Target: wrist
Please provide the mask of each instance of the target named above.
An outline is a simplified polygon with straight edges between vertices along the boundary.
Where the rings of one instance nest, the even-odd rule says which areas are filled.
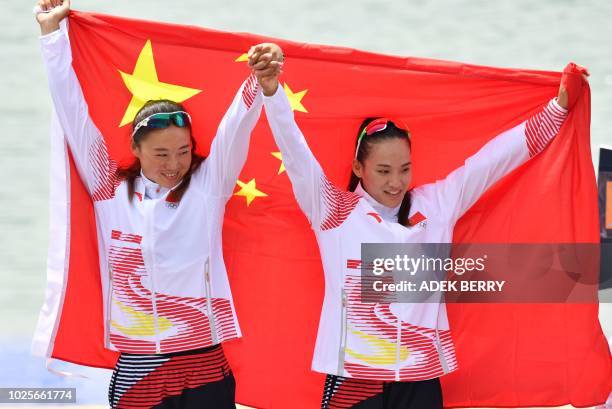
[[[47,20],[40,22],[41,34],[42,35],[46,35],[51,33],[60,29],[59,21],[58,21],[54,19],[50,19],[52,20]]]
[[[273,96],[276,92],[278,88],[278,81],[275,81],[275,83],[264,87],[262,87],[262,89],[264,96],[269,97]]]
[[[568,110],[568,105],[569,105],[567,96],[557,96],[555,99],[556,104],[561,108],[565,110]]]

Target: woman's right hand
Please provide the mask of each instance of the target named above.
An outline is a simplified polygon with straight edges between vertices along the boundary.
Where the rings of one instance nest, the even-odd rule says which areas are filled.
[[[37,5],[43,12],[37,13],[36,18],[41,28],[41,34],[43,35],[48,34],[59,29],[59,22],[69,15],[70,7],[70,0],[39,0]]]
[[[265,96],[273,96],[278,87],[278,77],[282,71],[282,65],[284,61],[283,53],[281,49],[277,44],[271,43],[262,43],[251,47],[248,53],[249,64],[256,76]]]

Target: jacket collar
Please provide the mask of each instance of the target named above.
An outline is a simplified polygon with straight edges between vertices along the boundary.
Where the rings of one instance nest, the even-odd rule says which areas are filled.
[[[142,171],[141,173],[141,177],[137,177],[134,182],[134,194],[138,200],[138,201],[142,202],[144,200],[145,196],[145,186],[142,175]]]
[[[164,196],[170,189],[163,187],[147,178],[141,170],[141,179],[143,183],[144,187],[144,198],[151,199],[157,199]]]
[[[167,193],[171,192],[179,186],[181,182],[176,185],[170,189],[163,187],[147,178],[141,170],[140,177],[135,179],[135,196],[141,201],[145,199],[156,199],[165,197],[167,201],[172,202],[176,201],[172,195]]]
[[[371,196],[365,191],[360,182],[355,189],[355,193],[364,198],[374,209],[385,221],[390,222],[397,223],[397,217],[401,204],[395,207],[391,208],[384,205],[380,203]]]

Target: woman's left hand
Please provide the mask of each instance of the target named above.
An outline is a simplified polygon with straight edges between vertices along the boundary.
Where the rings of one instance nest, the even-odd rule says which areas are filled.
[[[566,109],[571,109],[575,104],[582,91],[582,86],[587,83],[589,74],[587,69],[584,67],[570,62],[564,69],[559,89],[557,100],[560,106]]]

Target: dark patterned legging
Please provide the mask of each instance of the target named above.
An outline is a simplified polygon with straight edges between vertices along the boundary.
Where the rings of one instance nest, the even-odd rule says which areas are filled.
[[[430,380],[407,382],[390,382],[349,378],[332,375],[327,375],[322,402],[322,409],[417,409],[442,409],[442,392],[438,377]]]
[[[235,409],[235,381],[220,344],[212,347],[183,352],[155,355],[121,354],[111,378],[109,389],[109,401],[111,408],[148,408],[171,409],[208,408]]]

